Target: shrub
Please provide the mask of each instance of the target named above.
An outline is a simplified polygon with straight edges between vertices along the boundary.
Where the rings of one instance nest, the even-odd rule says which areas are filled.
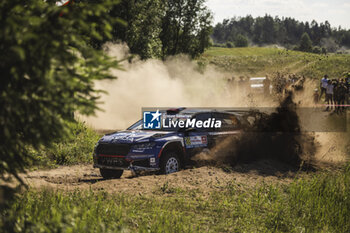
[[[229,48],[233,48],[234,46],[234,44],[233,43],[229,41],[229,42],[226,43],[226,47]]]
[[[247,37],[244,36],[240,34],[236,37],[234,44],[235,42],[235,46],[238,47],[247,47],[248,45],[248,41]]]
[[[90,128],[86,126],[86,124],[82,122],[77,122],[75,123],[68,123],[71,133],[67,136],[63,138],[57,140],[48,147],[41,147],[38,149],[31,149],[31,154],[34,158],[33,166],[44,167],[58,165],[70,165],[74,164],[92,162],[92,155],[94,147],[99,138],[98,134]]]

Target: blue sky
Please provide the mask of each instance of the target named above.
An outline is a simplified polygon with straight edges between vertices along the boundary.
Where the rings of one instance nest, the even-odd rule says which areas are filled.
[[[259,16],[263,16],[267,13],[273,16],[279,16],[292,17],[300,21],[311,21],[314,19],[318,22],[323,22],[327,19],[333,27],[338,27],[339,25],[343,28],[350,29],[350,0],[305,0],[207,0],[206,4],[214,14],[214,20],[215,24],[226,18],[230,18],[234,16],[245,16],[249,14],[254,17]]]

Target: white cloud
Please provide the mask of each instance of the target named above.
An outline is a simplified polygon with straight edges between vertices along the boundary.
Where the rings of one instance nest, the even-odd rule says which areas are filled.
[[[337,27],[340,25],[344,28],[350,29],[350,3],[346,0],[301,0],[224,0],[207,0],[207,6],[213,11],[214,15],[215,23],[220,22],[225,18],[230,18],[234,16],[245,16],[249,14],[255,17],[258,16],[264,16],[265,14],[269,14],[273,16],[288,17],[292,17],[302,21],[311,21],[314,19],[319,22],[329,21],[333,27]]]

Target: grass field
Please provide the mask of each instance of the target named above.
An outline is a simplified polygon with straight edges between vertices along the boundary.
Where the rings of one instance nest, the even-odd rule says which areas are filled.
[[[221,187],[220,190],[205,194],[195,190],[189,191],[177,188],[172,188],[170,184],[159,185],[151,196],[118,194],[113,195],[103,192],[82,191],[68,192],[46,190],[42,191],[31,190],[27,191],[13,202],[10,209],[1,213],[2,221],[0,225],[0,229],[12,229],[16,232],[156,232],[350,232],[350,172],[349,167],[344,172],[334,173],[323,173],[307,179],[298,179],[288,185],[271,185],[263,184],[253,187],[249,187],[233,182]]]
[[[350,72],[350,55],[340,54],[332,54],[322,55],[288,50],[277,48],[256,47],[240,48],[227,48],[211,47],[197,60],[202,64],[210,64],[214,65],[220,69],[228,72],[232,72],[232,74],[256,76],[269,75],[273,75],[277,72],[288,74],[293,73],[311,78],[321,78],[324,74],[328,74],[332,78],[340,78],[344,72]]]

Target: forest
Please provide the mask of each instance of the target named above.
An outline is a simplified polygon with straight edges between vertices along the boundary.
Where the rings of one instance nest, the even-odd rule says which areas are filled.
[[[302,35],[309,37],[313,46],[327,49],[328,52],[335,52],[342,47],[350,47],[350,30],[344,29],[340,27],[337,28],[330,25],[331,24],[327,21],[319,23],[314,20],[311,23],[307,22],[301,22],[293,18],[287,17],[273,17],[267,14],[263,17],[257,17],[255,18],[250,15],[243,17],[234,17],[230,19],[224,19],[223,22],[216,24],[213,30],[212,38],[215,44],[227,44],[229,48],[231,43],[237,47],[246,47],[248,44],[261,46],[265,45],[276,44],[283,46],[290,49],[293,49],[300,44]]]

